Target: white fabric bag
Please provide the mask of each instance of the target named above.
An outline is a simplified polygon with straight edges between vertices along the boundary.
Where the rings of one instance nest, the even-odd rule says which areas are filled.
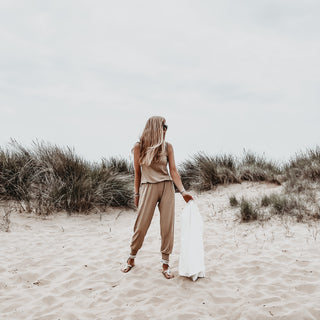
[[[190,200],[186,205],[182,213],[181,218],[181,239],[180,248],[179,271],[179,275],[189,277],[194,281],[199,277],[204,277],[205,275],[204,257],[203,240],[203,222],[198,208],[194,201],[195,200]]]

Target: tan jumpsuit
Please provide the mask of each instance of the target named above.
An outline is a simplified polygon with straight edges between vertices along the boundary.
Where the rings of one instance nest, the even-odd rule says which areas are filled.
[[[134,227],[134,232],[131,243],[131,255],[136,255],[138,251],[141,247],[150,224],[157,204],[160,212],[161,245],[162,259],[169,260],[169,256],[172,252],[174,237],[175,200],[175,195],[173,183],[167,169],[168,159],[167,143],[166,142],[165,154],[160,156],[159,162],[153,163],[149,166],[141,165],[141,173],[140,196],[138,208],[138,213]]]

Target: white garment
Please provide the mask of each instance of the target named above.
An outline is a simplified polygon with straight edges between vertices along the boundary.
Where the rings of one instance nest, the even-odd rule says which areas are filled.
[[[204,257],[203,240],[203,222],[198,208],[194,201],[195,200],[190,200],[186,205],[182,213],[181,218],[181,239],[180,248],[179,271],[179,275],[189,277],[191,277],[194,282],[199,277],[204,277],[205,275]]]

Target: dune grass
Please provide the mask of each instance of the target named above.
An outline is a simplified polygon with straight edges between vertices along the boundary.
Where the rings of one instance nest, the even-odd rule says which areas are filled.
[[[43,215],[56,211],[66,210],[68,212],[88,212],[94,208],[98,209],[113,206],[133,207],[133,170],[129,162],[122,159],[112,158],[108,160],[104,159],[99,163],[90,163],[75,154],[74,150],[41,143],[34,143],[31,149],[27,149],[12,140],[10,150],[0,150],[0,200],[14,200],[19,201],[22,207],[27,211],[33,211]]]
[[[233,196],[229,197],[229,202],[231,207],[237,207],[239,204],[239,202],[235,195],[231,195]]]
[[[264,220],[267,216],[278,215],[282,216],[284,215],[293,217],[299,222],[305,222],[309,220],[320,220],[320,147],[314,149],[310,149],[303,153],[298,153],[287,163],[280,165],[252,155],[246,155],[240,162],[238,176],[241,181],[245,180],[254,181],[266,181],[279,184],[281,180],[283,186],[282,190],[278,195],[276,193],[257,199],[258,204],[254,204],[251,199],[251,207],[245,201],[242,207],[240,206],[243,201],[239,202],[235,196],[229,197],[230,205],[240,207],[240,213],[243,221],[257,220]],[[254,207],[257,211],[257,216],[250,214],[245,215],[248,219],[242,217],[246,212],[250,211],[254,212]],[[243,175],[244,169],[251,172],[251,174]]]
[[[104,158],[99,162],[89,162],[78,156],[73,149],[60,147],[44,143],[33,143],[31,148],[26,148],[12,140],[8,149],[0,148],[0,200],[8,201],[15,200],[23,210],[40,214],[49,214],[56,211],[66,210],[68,212],[89,212],[93,210],[103,210],[107,207],[125,207],[134,208],[133,201],[133,182],[134,172],[133,163],[125,159],[113,157],[108,159]],[[320,147],[298,154],[285,164],[280,164],[250,152],[246,151],[240,159],[227,154],[213,156],[200,152],[180,164],[178,169],[185,188],[200,192],[212,189],[221,184],[240,183],[244,181],[261,181],[283,185],[281,194],[270,195],[259,199],[258,205],[245,199],[238,200],[235,195],[229,198],[230,206],[239,207],[242,221],[247,221],[263,219],[266,209],[270,214],[291,215],[302,221],[308,218],[320,219],[319,191],[320,179]]]
[[[252,202],[249,201],[243,198],[240,203],[240,210],[241,220],[242,222],[246,222],[253,221],[258,219],[258,214],[259,214],[257,209]]]
[[[241,183],[237,176],[236,165],[236,161],[234,157],[230,155],[210,156],[204,153],[198,153],[191,158],[193,159],[183,162],[179,167],[179,172],[183,183],[186,189],[194,189],[198,191],[204,191],[212,189],[215,186],[219,184],[236,183]]]
[[[0,219],[0,231],[9,232],[10,230],[10,225],[11,221],[10,219],[10,215],[13,210],[12,206],[7,204],[3,206],[0,206],[0,210],[1,214]]]
[[[248,222],[257,220],[262,221],[266,220],[273,216],[289,216],[293,218],[298,222],[306,222],[312,220],[320,220],[320,200],[315,189],[307,189],[297,192],[292,192],[292,190],[284,187],[280,193],[273,193],[269,195],[265,195],[259,198],[249,200],[244,198],[238,200],[234,194],[229,198],[230,206],[239,208],[240,217],[242,222]]]
[[[280,165],[273,161],[269,161],[262,156],[259,156],[247,151],[240,160],[231,155],[210,156],[204,153],[199,153],[193,156],[191,160],[184,161],[179,167],[179,171],[185,188],[200,191],[204,191],[209,190],[219,184],[240,183],[243,181],[264,181],[272,183],[281,184],[280,182],[284,171]]]
[[[319,201],[312,197],[308,194],[297,194],[283,192],[279,194],[272,194],[269,196],[264,196],[261,200],[261,204],[262,206],[270,208],[270,213],[276,215],[287,215],[295,218],[299,222],[305,222],[309,220],[318,220],[320,217],[320,210]]]
[[[284,166],[284,170],[287,176],[305,179],[311,181],[320,181],[320,147],[318,146],[313,149],[309,149],[305,152],[298,153]]]
[[[280,184],[280,177],[282,173],[282,169],[280,165],[273,161],[268,160],[263,156],[255,155],[252,151],[248,151],[244,153],[244,154],[237,167],[239,181],[264,181],[272,183]]]

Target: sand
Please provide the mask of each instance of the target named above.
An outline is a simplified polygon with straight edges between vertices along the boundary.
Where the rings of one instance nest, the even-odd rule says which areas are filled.
[[[178,275],[180,226],[180,215],[185,205],[181,195],[176,194],[176,218],[174,251],[171,257],[171,268],[176,278],[167,281],[161,273],[160,237],[159,232],[159,213],[157,209],[142,248],[138,254],[135,268],[125,275],[120,271],[129,253],[129,245],[136,213],[132,210],[110,209],[100,214],[70,216],[63,212],[46,218],[31,214],[11,213],[10,232],[0,232],[0,319],[52,319],[56,320],[81,319],[242,319],[320,319],[320,223],[301,224],[289,219],[273,218],[267,222],[239,223],[238,210],[230,207],[229,198],[230,194],[243,195],[253,198],[263,194],[280,191],[281,187],[270,184],[256,183],[244,183],[226,186],[220,186],[215,190],[200,194],[192,193],[203,217],[206,277],[194,282]]]

